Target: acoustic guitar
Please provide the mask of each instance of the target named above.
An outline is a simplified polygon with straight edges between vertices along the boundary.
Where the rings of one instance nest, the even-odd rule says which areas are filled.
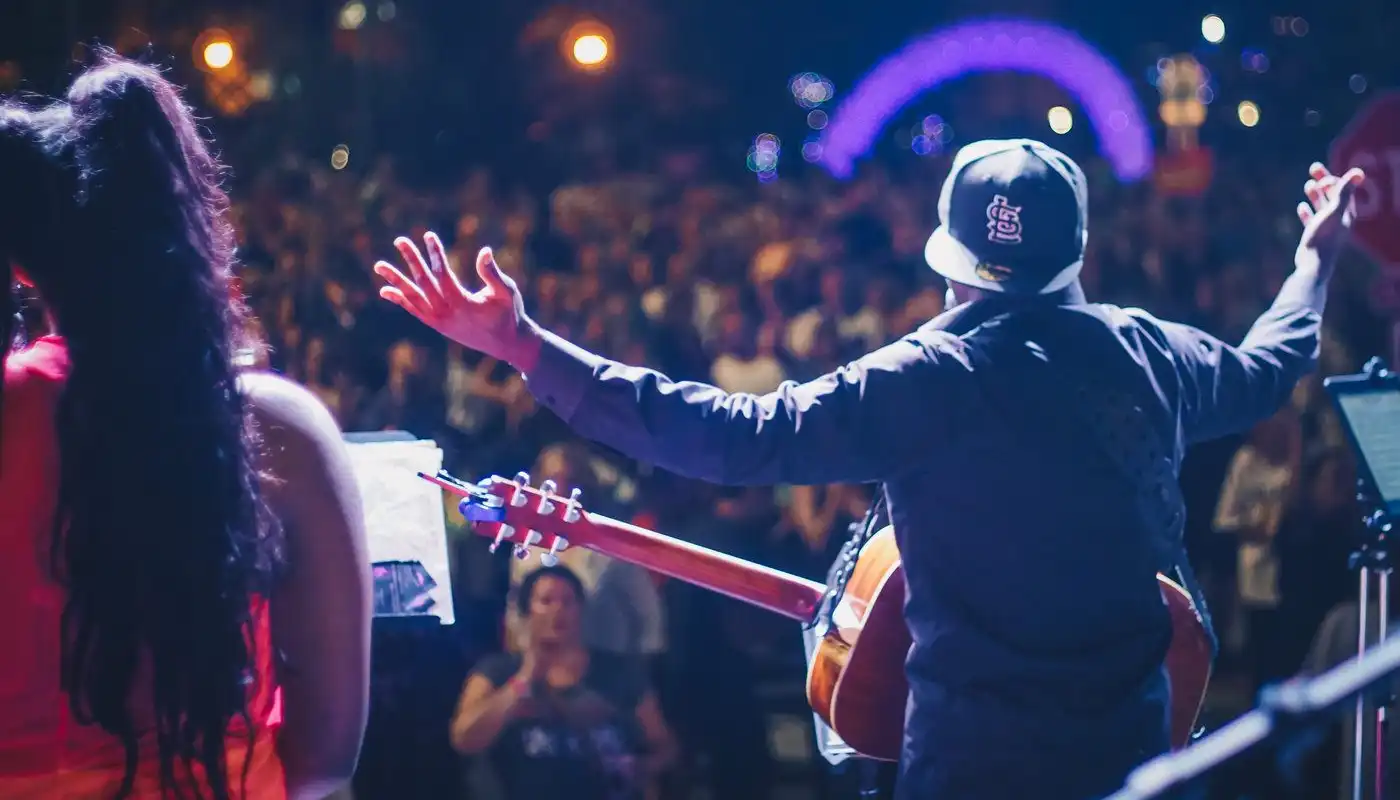
[[[491,550],[510,544],[517,558],[528,559],[532,548],[544,549],[542,564],[554,565],[559,552],[576,545],[807,623],[813,622],[827,596],[827,586],[627,523],[585,511],[577,488],[566,498],[558,496],[551,480],[534,489],[523,472],[513,481],[495,476],[470,485],[443,473],[420,476],[462,497],[461,511],[477,533],[492,538]],[[897,762],[900,753],[908,688],[904,665],[912,640],[902,615],[906,581],[892,528],[886,528],[872,537],[861,550],[808,667],[806,694],[812,708],[853,750],[869,758]],[[1171,688],[1171,736],[1174,749],[1189,743],[1209,681],[1211,658],[1208,638],[1187,591],[1163,575],[1157,577],[1172,620],[1173,638],[1166,658]]]

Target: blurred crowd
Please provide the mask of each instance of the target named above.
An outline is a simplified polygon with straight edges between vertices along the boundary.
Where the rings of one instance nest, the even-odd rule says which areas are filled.
[[[709,183],[668,170],[559,187],[547,196],[515,189],[488,170],[476,171],[450,192],[410,187],[389,157],[363,171],[338,170],[290,155],[243,173],[235,201],[245,289],[257,314],[270,365],[307,385],[325,401],[347,431],[403,430],[443,445],[449,470],[465,478],[524,470],[584,489],[589,507],[819,580],[851,524],[865,512],[870,487],[848,486],[716,489],[673,478],[576,439],[550,413],[537,408],[521,378],[505,365],[453,347],[377,297],[373,261],[392,257],[392,238],[435,230],[445,239],[459,273],[469,278],[478,247],[493,246],[499,264],[523,286],[531,314],[545,326],[604,355],[741,392],[766,392],[785,380],[808,380],[914,329],[943,309],[944,286],[921,261],[946,158],[909,159],[896,170],[872,164],[844,184],[812,171],[760,184]],[[1326,615],[1355,596],[1346,563],[1354,520],[1354,466],[1334,413],[1316,378],[1299,387],[1291,406],[1250,435],[1193,450],[1185,472],[1191,554],[1212,601],[1224,648],[1211,706],[1219,716],[1239,711],[1260,684],[1345,657],[1313,643]],[[1121,185],[1100,162],[1091,161],[1091,238],[1083,279],[1091,299],[1145,308],[1159,316],[1189,322],[1237,343],[1290,271],[1298,224],[1292,213],[1307,164],[1222,160],[1210,190],[1201,197],[1166,196],[1148,183]],[[683,744],[683,764],[714,786],[740,762],[746,775],[773,774],[784,756],[761,712],[768,697],[800,693],[801,651],[796,633],[756,612],[657,580],[623,580],[625,599],[612,610],[645,608],[636,631],[603,635],[610,648],[649,656],[664,712]],[[513,647],[500,628],[508,587],[525,573],[462,535],[454,544],[458,627],[482,652]],[[1322,374],[1354,371],[1384,338],[1365,304],[1366,266],[1345,264],[1328,315]],[[579,558],[569,563],[590,590],[601,593],[613,566]]]

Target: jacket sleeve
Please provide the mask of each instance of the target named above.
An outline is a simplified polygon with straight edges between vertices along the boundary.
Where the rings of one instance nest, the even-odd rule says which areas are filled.
[[[1257,320],[1238,347],[1228,345],[1217,338],[1190,326],[1167,322],[1158,322],[1175,360],[1180,378],[1182,426],[1188,444],[1245,431],[1273,415],[1288,401],[1297,383],[1317,366],[1322,313],[1325,300],[1325,281],[1313,272],[1297,271],[1287,280],[1272,306]]]
[[[808,383],[785,382],[767,395],[732,394],[702,383],[673,381],[658,372],[612,362],[546,332],[538,363],[526,378],[533,394],[581,435],[679,475],[725,485],[808,484],[879,481],[903,471],[952,436],[961,414],[968,413],[975,390],[971,366],[961,341],[945,333],[921,331]]]

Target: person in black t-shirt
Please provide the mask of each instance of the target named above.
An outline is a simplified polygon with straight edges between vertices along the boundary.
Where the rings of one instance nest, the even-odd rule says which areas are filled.
[[[655,796],[655,778],[673,761],[675,746],[641,662],[587,650],[582,644],[580,623],[584,592],[580,579],[565,567],[544,567],[523,578],[515,599],[526,630],[522,653],[489,656],[468,676],[451,725],[451,745],[462,754],[485,754],[509,800],[641,800]]]

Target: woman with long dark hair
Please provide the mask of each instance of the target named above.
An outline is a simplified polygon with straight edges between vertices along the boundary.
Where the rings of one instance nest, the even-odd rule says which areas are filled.
[[[232,286],[233,239],[218,167],[177,89],[156,70],[103,51],[61,102],[40,110],[0,106],[0,338],[4,372],[0,430],[0,642],[0,798],[322,798],[348,782],[358,755],[367,708],[370,583],[359,494],[335,423],[308,391],[268,374],[242,373],[236,365],[246,313]],[[49,314],[54,333],[11,353],[14,282],[32,287]]]

